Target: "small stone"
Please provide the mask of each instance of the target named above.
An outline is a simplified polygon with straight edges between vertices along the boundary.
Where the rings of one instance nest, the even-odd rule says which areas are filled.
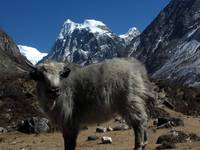
[[[113,128],[114,131],[126,130],[130,129],[128,125],[126,124],[121,124]]]
[[[107,131],[107,128],[101,127],[97,127],[96,130],[96,132],[101,133],[103,133]]]
[[[18,142],[14,141],[9,144],[14,145]]]
[[[9,113],[7,113],[4,115],[7,120],[10,121],[12,117],[11,116]]]
[[[0,134],[3,133],[9,132],[6,130],[8,129],[6,129],[2,127],[0,127]]]
[[[104,136],[101,138],[102,144],[111,144],[112,142],[112,138],[110,137]]]
[[[113,131],[113,128],[109,126],[107,129],[107,131]]]
[[[99,139],[99,137],[95,135],[88,136],[88,139],[86,140],[91,141]]]
[[[119,122],[123,119],[120,117],[116,117],[115,120],[115,122]]]

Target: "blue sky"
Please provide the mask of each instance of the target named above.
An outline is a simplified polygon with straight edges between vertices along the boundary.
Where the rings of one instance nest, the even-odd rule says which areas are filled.
[[[86,19],[94,19],[99,20],[105,23],[111,30],[117,34],[122,34],[128,31],[129,28],[133,27],[137,27],[142,32],[145,28],[158,14],[169,2],[171,0],[1,0],[0,19],[0,27],[4,29],[15,41],[17,44],[21,44],[29,46],[35,47],[40,50],[46,52],[51,48],[62,26],[63,22],[67,19],[71,19],[72,21],[81,23]]]

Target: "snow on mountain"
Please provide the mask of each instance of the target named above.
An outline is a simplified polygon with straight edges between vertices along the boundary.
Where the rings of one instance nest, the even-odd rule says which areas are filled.
[[[124,40],[126,44],[130,44],[130,43],[132,40],[140,35],[140,31],[135,27],[131,28],[130,28],[126,34],[119,35],[120,38],[124,39]]]
[[[122,39],[112,32],[103,22],[91,19],[87,19],[82,23],[76,23],[68,19],[68,20],[65,21],[56,41],[53,46],[48,55],[41,61],[53,60],[60,61],[64,61],[78,63],[84,65],[92,63],[101,61],[109,58],[121,56],[125,48],[124,49],[124,44],[122,41]]]
[[[63,39],[66,34],[71,34],[73,33],[75,29],[80,29],[78,30],[85,29],[92,33],[97,34],[106,34],[111,36],[110,31],[111,30],[107,27],[106,26],[103,22],[91,19],[88,19],[86,20],[82,23],[76,23],[72,21],[69,19],[68,19],[64,22],[63,27],[58,37],[58,39]]]
[[[42,53],[38,50],[35,48],[27,46],[22,45],[18,45],[18,47],[22,55],[24,55],[31,63],[35,65],[38,61],[40,61],[43,57],[47,55],[47,53]]]
[[[185,36],[181,42],[175,47],[171,50],[176,52],[166,61],[166,62],[160,69],[153,74],[153,78],[168,79],[176,81],[180,81],[178,82],[193,87],[200,87],[200,80],[199,76],[200,72],[199,66],[200,66],[200,39],[200,27],[198,27],[198,28],[191,31],[187,34]]]

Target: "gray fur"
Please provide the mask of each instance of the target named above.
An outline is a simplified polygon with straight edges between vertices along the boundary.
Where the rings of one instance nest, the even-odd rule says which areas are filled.
[[[121,115],[127,121],[129,125],[133,127],[135,134],[135,150],[142,150],[145,146],[147,142],[147,136],[146,129],[148,116],[147,118],[146,104],[154,104],[153,95],[151,88],[151,85],[148,79],[145,67],[140,62],[133,58],[121,59],[114,58],[116,59],[107,60],[103,62],[83,67],[71,67],[71,71],[66,79],[59,76],[64,71],[65,63],[49,63],[38,66],[35,72],[37,74],[39,72],[43,79],[41,80],[37,80],[37,87],[39,100],[44,111],[57,126],[59,126],[62,131],[65,142],[65,150],[74,150],[76,145],[76,139],[81,125],[107,121],[117,114]]]

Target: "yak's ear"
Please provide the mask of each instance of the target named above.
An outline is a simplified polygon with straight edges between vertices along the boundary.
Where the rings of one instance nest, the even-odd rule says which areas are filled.
[[[34,80],[37,81],[39,81],[41,78],[41,76],[36,69],[34,70],[29,73],[29,77]]]
[[[60,72],[60,77],[63,78],[67,78],[69,75],[71,71],[68,67],[64,67],[63,71]]]

